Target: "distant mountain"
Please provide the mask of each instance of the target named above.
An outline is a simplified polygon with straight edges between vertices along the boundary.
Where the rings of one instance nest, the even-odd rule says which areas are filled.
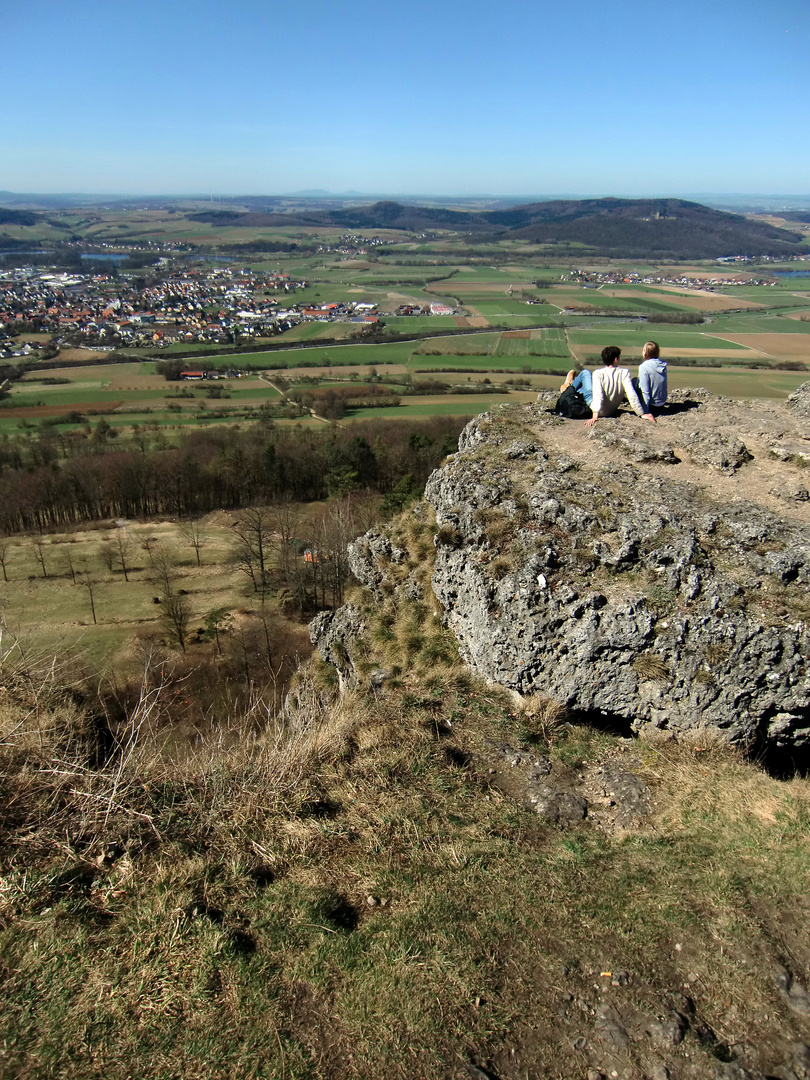
[[[591,248],[595,253],[625,257],[678,258],[713,258],[733,254],[767,255],[790,254],[796,251],[803,238],[801,234],[681,199],[649,199],[627,200],[607,198],[603,199],[546,202],[483,215],[491,224],[502,227],[500,235],[540,244],[567,242]]]
[[[555,200],[491,211],[471,212],[382,201],[365,206],[324,210],[294,210],[288,213],[238,213],[219,210],[192,215],[193,220],[219,225],[266,227],[279,225],[330,226],[362,230],[385,229],[419,232],[445,230],[476,235],[478,239],[516,239],[539,245],[574,245],[579,254],[665,259],[712,258],[727,255],[786,255],[798,251],[803,237],[798,233],[680,199],[603,199]]]

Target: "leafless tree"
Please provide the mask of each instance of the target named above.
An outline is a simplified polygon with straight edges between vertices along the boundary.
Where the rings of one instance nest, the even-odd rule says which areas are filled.
[[[254,591],[264,593],[267,588],[273,532],[273,515],[267,507],[255,507],[242,511],[232,526],[235,539],[234,558],[237,566],[252,582]]]
[[[9,580],[7,572],[7,561],[13,546],[6,538],[0,538],[0,568],[2,568],[3,576],[5,583]]]
[[[132,541],[128,530],[121,528],[116,531],[114,538],[114,549],[117,561],[120,565],[124,575],[125,581],[129,582],[128,573],[128,561],[132,546]]]
[[[179,576],[176,568],[169,555],[165,550],[158,548],[151,553],[151,579],[159,594],[161,602],[161,618],[170,635],[185,653],[188,627],[192,617],[191,603],[186,592],[179,587]]]
[[[97,624],[97,619],[95,603],[95,594],[98,583],[90,572],[85,571],[81,574],[80,583],[87,591],[93,620],[94,624]]]
[[[71,576],[74,587],[76,583],[77,569],[74,561],[73,554],[69,543],[65,548],[65,557],[68,569]]]
[[[146,552],[151,561],[152,553],[158,545],[158,541],[156,537],[146,536],[141,539],[140,544],[141,548]]]
[[[116,562],[117,555],[113,545],[108,543],[103,545],[100,549],[100,556],[110,573],[113,573]]]
[[[33,545],[35,556],[41,567],[43,577],[48,578],[45,554],[45,545],[43,539],[37,539]]]
[[[201,566],[201,549],[205,541],[205,537],[199,521],[195,520],[188,520],[182,524],[180,531],[182,536],[189,542],[194,549],[196,557],[197,567]]]

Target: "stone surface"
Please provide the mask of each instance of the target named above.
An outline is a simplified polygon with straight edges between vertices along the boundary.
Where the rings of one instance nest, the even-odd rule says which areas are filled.
[[[733,742],[810,743],[810,682],[806,663],[810,642],[800,603],[810,580],[810,547],[806,525],[782,519],[747,490],[730,505],[704,485],[706,470],[671,479],[671,465],[661,474],[581,454],[577,469],[556,469],[557,440],[548,436],[519,471],[499,454],[499,419],[486,414],[467,426],[454,461],[431,476],[425,492],[440,525],[452,525],[454,544],[438,543],[433,587],[468,664],[482,676],[524,694],[543,693],[585,717],[616,727],[714,731]],[[684,437],[668,431],[666,440],[718,447],[717,466],[733,475],[734,442],[717,430],[716,439]],[[633,438],[642,438],[646,429],[637,422]],[[696,423],[691,412],[672,419]]]
[[[810,1017],[810,994],[804,986],[796,980],[790,972],[784,970],[780,975],[778,981],[779,990],[787,1006],[795,1015],[803,1017]]]
[[[317,616],[309,625],[310,639],[316,644],[323,659],[334,665],[337,671],[341,693],[358,685],[358,677],[350,655],[351,644],[361,635],[365,628],[365,620],[359,611],[351,605],[346,605],[335,612],[324,612]]]
[[[810,598],[810,501],[770,493],[804,489],[807,475],[796,454],[810,446],[804,411],[810,398],[808,382],[787,402],[734,402],[694,390],[671,395],[671,412],[652,425],[628,413],[587,430],[580,422],[563,420],[541,406],[498,406],[472,421],[461,434],[458,453],[430,477],[424,496],[436,514],[434,592],[463,659],[476,674],[521,694],[551,697],[575,717],[628,733],[707,733],[751,749],[810,747]],[[377,600],[392,593],[389,568],[409,555],[375,529],[350,546],[351,569]],[[342,624],[322,615],[312,635],[325,659],[335,655],[343,684],[354,676],[334,643]],[[409,596],[400,568],[396,595]],[[537,805],[550,805],[551,794],[538,790]],[[349,635],[358,633],[356,614],[345,627]],[[771,452],[774,446],[786,449],[785,459]]]

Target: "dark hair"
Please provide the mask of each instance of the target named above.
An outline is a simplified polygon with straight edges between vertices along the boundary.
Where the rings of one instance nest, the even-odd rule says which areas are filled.
[[[607,346],[602,350],[601,357],[603,364],[607,365],[611,365],[621,357],[621,349],[616,346]]]

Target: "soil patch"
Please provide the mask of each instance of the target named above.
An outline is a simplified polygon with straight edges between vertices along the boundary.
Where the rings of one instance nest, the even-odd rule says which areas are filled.
[[[722,335],[723,339],[740,344],[776,358],[782,358],[810,360],[810,337],[803,334],[771,333],[773,334],[764,334]]]

